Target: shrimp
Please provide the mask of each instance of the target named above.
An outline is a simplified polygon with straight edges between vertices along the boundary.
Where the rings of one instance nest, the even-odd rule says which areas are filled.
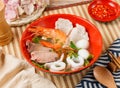
[[[55,49],[60,49],[62,47],[66,40],[67,36],[63,31],[57,29],[47,28],[39,26],[34,26],[36,27],[32,27],[28,29],[28,30],[38,36],[40,36],[51,39],[51,41],[47,41],[41,40],[40,42],[43,46]]]

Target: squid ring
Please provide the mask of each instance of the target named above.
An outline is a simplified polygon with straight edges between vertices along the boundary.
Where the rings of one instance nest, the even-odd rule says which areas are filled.
[[[55,71],[53,72],[64,70],[66,66],[67,65],[63,62],[58,62],[60,61],[53,63],[50,67],[50,71]]]
[[[74,68],[78,67],[83,66],[84,62],[84,59],[80,56],[76,57],[78,58],[73,58],[67,57],[67,59],[66,59],[68,64],[72,65],[70,66]]]

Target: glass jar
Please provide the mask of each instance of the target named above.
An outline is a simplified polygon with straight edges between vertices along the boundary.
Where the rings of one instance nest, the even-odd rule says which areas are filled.
[[[6,21],[5,18],[5,6],[3,2],[1,0],[0,2],[0,46],[6,45],[7,44],[11,41],[13,36],[12,37],[12,32],[10,27]]]

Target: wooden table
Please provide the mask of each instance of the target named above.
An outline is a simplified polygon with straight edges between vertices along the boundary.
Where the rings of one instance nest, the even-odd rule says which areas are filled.
[[[106,23],[103,23],[96,21],[90,17],[88,13],[87,8],[89,4],[88,2],[88,4],[78,5],[66,7],[57,9],[44,11],[44,14],[43,12],[42,17],[45,16],[53,14],[61,14],[63,13],[68,14],[72,14],[83,17],[84,18],[88,20],[94,24],[99,30],[102,36],[103,40],[103,51],[109,47],[112,42],[116,39],[120,37],[120,18],[119,18],[114,21]],[[74,88],[77,83],[81,80],[84,75],[85,77],[86,72],[90,69],[86,69],[86,70],[80,72],[76,74],[65,76],[59,76],[51,75],[47,73],[39,72],[41,76],[43,76],[51,80],[55,84],[57,88]],[[20,59],[24,59],[22,55],[21,56],[20,48],[19,44],[22,33],[25,29],[27,25],[23,25],[25,26],[17,27],[13,27],[11,28],[13,33],[14,38],[12,42],[9,44],[3,47],[3,48],[6,54],[7,53],[14,55]],[[114,0],[117,2],[120,4],[120,0]]]

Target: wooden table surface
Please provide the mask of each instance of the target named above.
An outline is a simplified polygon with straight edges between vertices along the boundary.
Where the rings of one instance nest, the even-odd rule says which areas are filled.
[[[66,6],[70,5],[68,6],[78,4],[83,4],[91,2],[93,0],[49,0],[50,6],[49,4],[50,9],[51,7],[55,8],[54,7]]]
[[[103,53],[104,51],[104,50],[108,48],[113,41],[120,37],[120,18],[117,19],[111,22],[105,23],[103,23],[96,21],[90,17],[88,13],[87,8],[89,4],[88,2],[88,4],[78,5],[66,7],[52,10],[48,10],[44,11],[44,12],[41,17],[54,14],[60,14],[64,13],[65,14],[73,14],[84,18],[88,20],[96,26],[100,32],[102,36],[103,40]],[[74,88],[77,83],[81,80],[84,75],[85,77],[85,75],[89,69],[87,69],[85,70],[80,72],[72,75],[64,76],[59,76],[51,75],[47,73],[42,72],[40,71],[39,73],[40,75],[49,79],[55,84],[57,88]],[[19,59],[23,59],[24,61],[24,59],[20,51],[20,48],[19,44],[22,34],[22,33],[25,29],[27,25],[23,25],[25,26],[17,27],[11,27],[13,34],[14,37],[12,42],[11,43],[7,45],[2,47],[4,49],[5,53],[11,54],[19,58]],[[120,0],[115,0],[116,2],[120,4]]]

